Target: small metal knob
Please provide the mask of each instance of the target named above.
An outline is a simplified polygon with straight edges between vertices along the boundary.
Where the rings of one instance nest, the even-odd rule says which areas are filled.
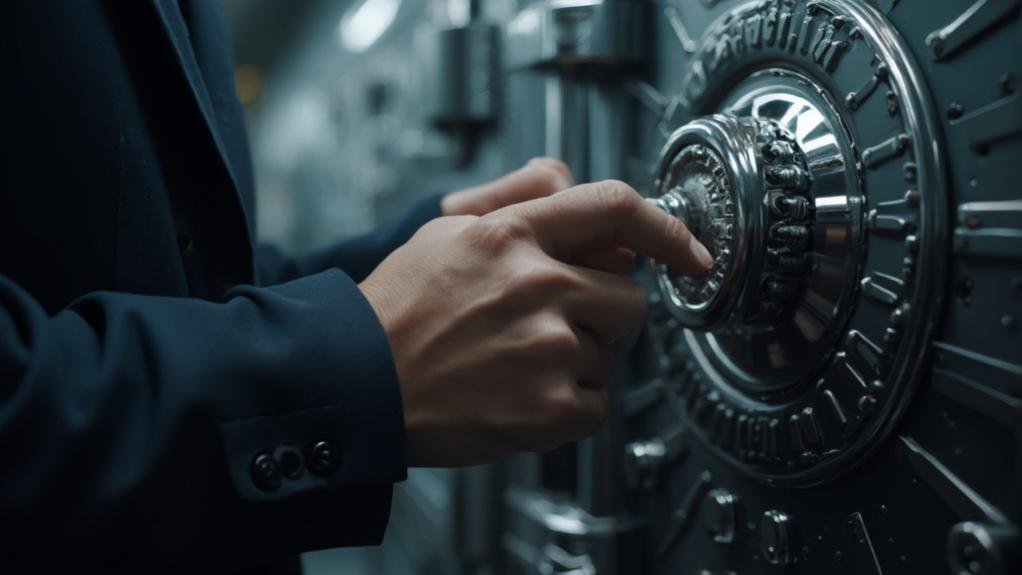
[[[947,546],[947,556],[950,572],[954,575],[1005,575],[1019,572],[1020,539],[1018,531],[1011,526],[967,521],[955,524],[948,533]]]
[[[626,482],[631,489],[649,489],[655,486],[658,480],[660,471],[667,454],[667,448],[664,442],[658,438],[652,440],[632,442],[625,446],[625,456],[623,462],[623,468]]]
[[[654,273],[664,305],[684,328],[709,331],[725,324],[760,323],[773,321],[802,289],[800,279],[807,275],[812,265],[806,255],[813,242],[814,208],[811,191],[812,184],[804,153],[792,136],[774,122],[725,113],[697,119],[674,131],[661,154],[661,164],[654,186],[652,204],[684,222],[691,232],[709,250],[715,261],[705,277],[676,276],[663,266],[654,266]]]
[[[783,565],[790,564],[794,558],[792,551],[794,546],[792,539],[793,524],[791,518],[783,512],[778,510],[768,510],[763,513],[760,529],[761,541],[761,551],[766,561],[774,565]]]
[[[726,489],[718,488],[709,492],[706,497],[706,525],[716,543],[728,544],[734,542],[738,520],[738,498]]]

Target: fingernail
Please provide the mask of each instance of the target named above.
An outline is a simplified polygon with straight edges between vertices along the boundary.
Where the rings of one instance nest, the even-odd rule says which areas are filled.
[[[714,260],[708,249],[703,244],[693,237],[692,241],[694,245],[693,247],[698,259],[704,268],[708,269],[713,265]]]

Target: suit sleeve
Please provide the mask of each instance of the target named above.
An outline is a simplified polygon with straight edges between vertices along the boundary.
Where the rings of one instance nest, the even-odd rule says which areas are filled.
[[[52,317],[22,288],[0,275],[0,544],[7,565],[26,563],[39,572],[68,572],[69,566],[148,566],[147,571],[169,570],[198,561],[235,568],[312,549],[380,543],[388,517],[392,485],[406,476],[400,391],[386,336],[372,310],[350,277],[333,269],[272,288],[235,287],[223,304],[190,299],[94,292]],[[258,464],[259,456],[268,454],[288,476]]]
[[[260,284],[271,285],[298,278],[332,268],[338,268],[344,271],[358,283],[373,271],[377,265],[393,251],[406,242],[423,224],[441,215],[441,195],[432,195],[418,202],[402,217],[381,227],[372,233],[346,240],[299,257],[287,257],[273,246],[259,246],[256,250],[257,272]]]

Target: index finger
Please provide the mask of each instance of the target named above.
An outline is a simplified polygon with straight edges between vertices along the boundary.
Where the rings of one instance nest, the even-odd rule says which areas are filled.
[[[693,274],[704,274],[712,264],[714,258],[681,221],[645,201],[635,190],[623,182],[610,180],[577,186],[553,196],[506,208],[515,212],[527,222],[544,251],[565,262],[577,251],[604,247],[617,246],[630,249],[650,257],[678,272]]]

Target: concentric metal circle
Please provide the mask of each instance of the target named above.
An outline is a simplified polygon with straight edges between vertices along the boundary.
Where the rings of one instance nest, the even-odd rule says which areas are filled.
[[[664,377],[677,378],[668,395],[677,414],[710,449],[732,465],[769,484],[806,486],[836,479],[856,465],[884,439],[907,408],[942,297],[944,272],[937,263],[947,255],[946,192],[937,127],[913,55],[873,6],[854,0],[822,0],[807,3],[744,1],[710,26],[691,62],[679,99],[691,118],[724,113],[777,124],[794,139],[805,156],[813,197],[812,267],[797,301],[773,321],[734,321],[721,324],[664,323],[654,326],[672,366],[687,366],[688,371],[669,371]],[[747,282],[767,245],[764,220],[742,217],[736,224],[735,253],[727,272],[738,273],[736,285]],[[729,169],[737,206],[748,212],[750,198],[743,176],[762,187],[762,176],[753,168],[734,168],[732,161],[760,162],[749,143],[721,137],[722,146],[714,149]],[[713,307],[730,313],[755,303],[741,300],[751,290],[733,288],[725,281]],[[680,150],[676,134],[664,149],[661,175]],[[770,200],[762,191],[756,201]]]

